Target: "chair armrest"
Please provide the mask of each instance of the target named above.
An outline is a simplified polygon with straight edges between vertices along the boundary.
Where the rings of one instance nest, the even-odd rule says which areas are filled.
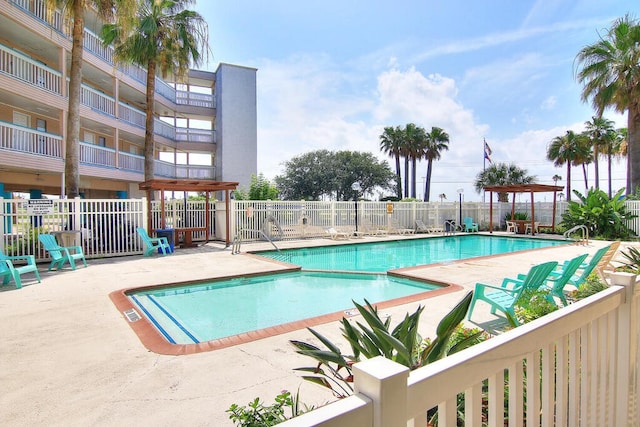
[[[526,278],[526,275],[519,274],[517,279],[511,278],[504,278],[502,283],[501,286],[502,289],[510,289],[506,286],[511,283],[515,285],[522,285],[524,282],[524,278]]]
[[[74,253],[82,253],[83,251],[81,246],[71,246],[64,248],[67,249],[69,251],[74,251]]]
[[[8,256],[2,257],[2,259],[7,260],[25,260],[30,264],[35,264],[35,259],[34,255],[19,255],[15,256]]]
[[[507,293],[514,295],[518,294],[521,291],[517,290],[496,286],[480,283],[476,283],[475,292],[478,293],[480,288],[490,289]]]

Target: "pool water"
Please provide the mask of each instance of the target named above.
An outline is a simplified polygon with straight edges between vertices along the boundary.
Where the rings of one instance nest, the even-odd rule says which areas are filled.
[[[452,261],[481,256],[487,256],[559,245],[566,245],[566,241],[504,237],[500,236],[470,235],[459,236],[398,240],[383,240],[373,243],[343,245],[273,251],[257,252],[258,255],[293,264],[312,270],[385,272],[392,269]]]
[[[165,337],[170,342],[176,344],[189,344],[203,342],[335,312],[353,309],[352,299],[363,305],[365,300],[374,303],[426,292],[441,287],[423,282],[379,274],[363,274],[298,271],[208,282],[200,284],[131,292],[128,296]]]

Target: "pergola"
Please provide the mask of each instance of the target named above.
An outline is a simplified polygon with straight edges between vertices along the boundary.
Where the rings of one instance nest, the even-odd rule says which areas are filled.
[[[164,191],[171,191],[196,192],[204,192],[206,197],[205,207],[206,241],[209,241],[210,220],[209,197],[211,192],[225,191],[226,242],[228,246],[230,243],[230,218],[229,214],[230,210],[229,204],[230,196],[230,191],[234,190],[238,187],[238,182],[209,181],[196,180],[158,179],[155,179],[139,183],[139,189],[147,191],[147,212],[148,221],[147,228],[151,231],[151,215],[152,211],[151,204],[151,192],[156,191],[160,192],[161,210],[161,228],[165,228],[166,223],[165,212],[165,202]],[[188,232],[190,236],[193,229],[175,229],[178,231],[183,231]]]
[[[530,193],[531,201],[531,224],[532,230],[535,230],[534,224],[535,222],[535,214],[534,193],[545,192],[553,192],[553,208],[551,229],[555,230],[556,198],[557,192],[562,192],[565,188],[561,186],[540,184],[516,184],[512,185],[488,186],[483,189],[489,192],[490,204],[490,220],[489,231],[493,232],[493,199],[492,194],[493,192],[502,193],[513,193],[511,214],[513,219],[515,211],[515,194],[520,193]]]

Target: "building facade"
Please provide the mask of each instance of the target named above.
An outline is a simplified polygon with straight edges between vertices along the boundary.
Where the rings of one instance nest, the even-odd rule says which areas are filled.
[[[63,14],[47,12],[45,0],[2,0],[0,4],[0,196],[11,197],[12,192],[28,192],[36,199],[39,194],[64,195],[65,136],[68,105],[68,75],[70,68],[71,42]],[[251,175],[257,173],[256,69],[221,63],[215,72],[191,70],[184,82],[172,82],[156,77],[155,112],[155,178],[168,178],[239,182],[241,186],[248,186]],[[80,115],[81,119],[79,159],[80,191],[85,198],[112,198],[139,197],[138,183],[144,180],[144,156],[146,69],[133,65],[118,65],[113,60],[113,49],[103,46],[99,36],[102,23],[91,11],[86,11]]]

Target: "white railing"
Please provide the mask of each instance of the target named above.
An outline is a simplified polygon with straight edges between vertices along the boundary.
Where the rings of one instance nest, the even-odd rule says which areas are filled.
[[[101,38],[86,28],[84,30],[84,43],[83,45],[84,49],[92,53],[96,56],[113,65],[113,53],[114,51],[112,46],[105,47],[102,42]]]
[[[0,72],[40,88],[57,94],[61,94],[61,73],[49,68],[43,64],[30,58],[29,57],[10,48],[4,45],[0,44]]]
[[[52,200],[51,212],[31,216],[28,211],[28,199],[0,199],[0,248],[6,255],[34,255],[37,261],[46,261],[49,255],[39,247],[38,235],[42,233],[54,233],[58,231],[73,230],[78,232],[74,243],[81,246],[85,254],[89,258],[138,254],[142,252],[142,245],[134,229],[138,226],[147,227],[146,199],[83,199],[77,198],[72,200],[68,199],[58,199]]]
[[[176,103],[176,91],[173,87],[163,80],[157,77],[156,76],[155,83],[155,88],[156,92],[172,102]]]
[[[115,116],[115,99],[104,94],[90,87],[83,84],[81,87],[81,103],[97,111],[111,116]]]
[[[210,108],[214,108],[215,99],[212,94],[205,94],[196,92],[188,91],[176,91],[176,103],[179,104],[200,107]]]
[[[81,163],[83,163],[101,166],[114,167],[116,166],[116,151],[110,148],[98,146],[94,144],[84,142],[80,142],[79,147],[80,145],[79,158]]]
[[[175,140],[178,142],[187,142],[210,143],[215,142],[213,137],[214,131],[210,130],[197,129],[189,128],[175,127]]]
[[[361,426],[425,426],[428,411],[437,406],[438,426],[457,426],[460,417],[467,426],[504,426],[507,419],[510,426],[640,426],[638,386],[640,382],[638,340],[639,326],[638,283],[634,274],[616,273],[612,275],[613,285],[604,291],[458,353],[413,371],[390,360],[378,357],[354,365],[354,395],[280,424],[284,427],[318,425],[326,427]]]
[[[144,156],[134,154],[120,151],[118,154],[118,167],[121,169],[143,173],[144,171]]]
[[[47,5],[45,0],[12,0],[10,1],[24,10],[30,13],[42,21],[47,22],[51,27],[60,32],[66,34],[68,33],[66,26],[64,25],[65,21],[63,14],[57,8],[53,13],[49,14]]]
[[[136,126],[144,129],[146,124],[146,113],[138,109],[134,108],[129,105],[119,101],[118,118]]]
[[[62,139],[60,136],[47,133],[4,122],[0,122],[0,149],[6,149],[39,155],[60,158],[62,154]]]
[[[176,140],[175,139],[176,128],[173,126],[159,119],[154,119],[154,133],[165,137],[172,140]]]

